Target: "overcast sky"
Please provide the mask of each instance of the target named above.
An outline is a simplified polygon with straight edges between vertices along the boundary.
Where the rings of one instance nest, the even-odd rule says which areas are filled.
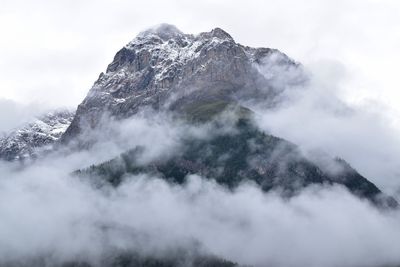
[[[306,65],[321,62],[329,63],[329,70],[343,80],[342,93],[348,101],[359,104],[369,103],[372,99],[397,110],[400,103],[399,80],[396,75],[398,70],[400,39],[400,3],[395,0],[283,0],[279,1],[265,0],[250,0],[244,1],[216,0],[190,1],[186,0],[162,1],[151,0],[141,1],[115,0],[116,1],[92,0],[85,1],[75,0],[48,1],[44,0],[1,0],[0,19],[0,32],[2,41],[0,43],[0,98],[26,103],[39,103],[44,106],[74,106],[80,103],[92,84],[111,61],[115,53],[139,32],[148,27],[163,22],[174,24],[184,32],[195,33],[206,31],[218,26],[226,30],[240,43],[251,46],[263,46],[277,48]]]

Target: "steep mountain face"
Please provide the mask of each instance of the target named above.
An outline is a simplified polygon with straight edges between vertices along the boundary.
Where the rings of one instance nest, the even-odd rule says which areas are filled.
[[[185,34],[172,25],[162,25],[157,28],[148,30],[140,34],[117,53],[113,61],[108,67],[106,73],[102,73],[78,108],[75,118],[62,138],[64,142],[71,140],[79,134],[84,127],[95,127],[98,123],[102,114],[106,111],[109,115],[119,118],[128,117],[138,112],[139,108],[147,106],[157,109],[183,110],[201,101],[213,101],[217,100],[230,101],[244,100],[249,98],[262,100],[266,105],[273,105],[282,89],[279,85],[269,82],[273,75],[269,77],[260,73],[256,66],[262,63],[265,58],[273,56],[275,66],[281,66],[281,70],[292,68],[297,70],[299,75],[286,83],[297,83],[304,82],[305,77],[301,75],[301,66],[277,50],[266,48],[252,48],[243,46],[235,42],[229,34],[218,28],[197,35]]]
[[[50,149],[52,144],[56,142],[66,130],[70,124],[74,116],[74,112],[63,110],[49,113],[39,117],[30,123],[5,135],[4,137],[0,138],[0,160],[14,161],[16,160],[23,161],[37,156],[42,150]]]

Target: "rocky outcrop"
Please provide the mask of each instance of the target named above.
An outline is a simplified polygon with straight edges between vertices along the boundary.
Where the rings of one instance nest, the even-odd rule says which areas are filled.
[[[51,149],[53,144],[60,138],[70,124],[74,116],[74,112],[63,110],[48,113],[21,127],[7,134],[2,138],[0,138],[0,160],[13,161],[21,161],[28,160],[37,156],[42,152]]]

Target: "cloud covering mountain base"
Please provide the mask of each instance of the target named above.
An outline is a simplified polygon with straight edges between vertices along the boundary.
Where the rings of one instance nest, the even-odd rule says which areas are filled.
[[[380,211],[368,202],[359,199],[340,186],[315,186],[309,187],[290,199],[283,199],[278,192],[263,193],[254,183],[244,183],[234,190],[230,190],[211,180],[194,175],[189,176],[186,183],[180,186],[156,177],[147,175],[126,176],[119,188],[109,187],[96,188],[89,181],[70,176],[70,171],[93,161],[100,161],[113,150],[117,154],[119,150],[117,143],[105,144],[100,148],[63,155],[56,154],[39,160],[32,165],[21,168],[13,163],[4,163],[0,165],[2,176],[0,180],[0,255],[1,263],[18,262],[29,265],[38,257],[44,259],[49,266],[71,261],[80,261],[99,266],[108,257],[131,251],[139,255],[168,258],[172,251],[183,249],[191,255],[212,255],[241,264],[256,266],[376,266],[399,263],[400,213],[395,210]],[[135,125],[135,132],[153,132],[140,143],[150,146],[162,134],[169,146],[162,147],[154,143],[150,154],[145,154],[148,159],[177,147],[172,138],[184,128],[170,126],[164,127],[142,119],[131,119],[120,125],[123,135],[118,137],[120,141],[129,136],[129,130]],[[204,136],[199,130],[193,134]],[[130,145],[134,145],[136,138],[132,138]]]

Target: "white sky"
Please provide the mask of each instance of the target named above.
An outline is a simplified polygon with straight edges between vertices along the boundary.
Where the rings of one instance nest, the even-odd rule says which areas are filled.
[[[324,62],[328,75],[342,79],[341,93],[349,101],[359,104],[378,102],[400,111],[400,82],[397,77],[400,58],[400,2],[396,0],[279,0],[249,0],[243,1],[221,0],[190,1],[186,0],[160,1],[153,0],[139,1],[117,0],[112,1],[96,0],[58,0],[0,0],[0,97],[28,104],[38,103],[44,106],[74,106],[80,103],[92,84],[111,61],[115,53],[139,32],[148,27],[163,22],[174,24],[184,32],[195,33],[221,27],[230,33],[236,41],[246,45],[278,48],[293,58],[307,65]]]

